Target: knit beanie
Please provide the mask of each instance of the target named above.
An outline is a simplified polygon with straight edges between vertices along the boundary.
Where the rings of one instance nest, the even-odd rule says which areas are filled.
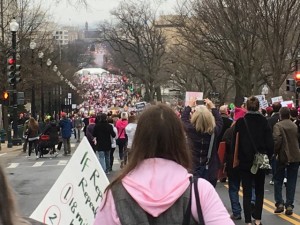
[[[245,115],[247,111],[246,109],[242,108],[235,107],[234,112],[234,119],[236,122],[239,118],[243,118]]]

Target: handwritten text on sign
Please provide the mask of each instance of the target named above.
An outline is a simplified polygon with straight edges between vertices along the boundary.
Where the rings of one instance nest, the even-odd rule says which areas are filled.
[[[109,182],[86,138],[84,138],[80,144],[64,170],[48,193],[37,208],[30,217],[49,225],[92,225],[99,205],[103,198],[103,193]]]

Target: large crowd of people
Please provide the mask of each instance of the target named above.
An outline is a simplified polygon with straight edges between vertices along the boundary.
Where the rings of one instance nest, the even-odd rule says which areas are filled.
[[[164,224],[173,224],[180,221],[191,221],[183,224],[234,224],[234,220],[244,219],[246,224],[262,224],[262,216],[265,180],[266,174],[272,173],[270,185],[274,185],[275,213],[284,213],[289,216],[293,214],[296,184],[300,160],[299,142],[300,124],[298,110],[292,107],[283,107],[277,101],[265,110],[261,110],[259,100],[253,96],[248,98],[242,105],[233,107],[226,105],[217,108],[210,99],[204,99],[204,105],[198,105],[194,102],[188,102],[187,105],[178,107],[174,110],[166,104],[159,104],[147,107],[141,114],[136,115],[135,111],[128,110],[128,105],[135,103],[137,96],[126,87],[128,81],[120,76],[101,77],[83,76],[82,82],[86,89],[85,100],[76,115],[68,115],[62,112],[60,121],[48,119],[42,130],[43,135],[52,135],[51,143],[52,155],[63,146],[65,156],[71,153],[70,140],[73,132],[78,143],[81,131],[87,138],[99,160],[99,164],[107,175],[113,170],[117,149],[121,172],[106,189],[104,200],[99,208],[94,224],[143,224],[150,220]],[[35,118],[29,118],[26,122],[26,139],[29,144],[28,155],[36,148],[40,129]],[[222,182],[228,180],[231,215],[226,210],[215,189],[218,179]],[[220,142],[225,142],[224,160],[220,161]],[[286,184],[286,200],[282,196],[284,180]],[[243,197],[242,205],[239,200],[240,185],[242,187]],[[225,177],[220,178],[220,169]]]

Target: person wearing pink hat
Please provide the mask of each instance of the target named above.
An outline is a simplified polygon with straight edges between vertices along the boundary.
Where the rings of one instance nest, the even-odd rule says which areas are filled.
[[[237,120],[244,117],[247,111],[245,108],[241,108],[235,107],[234,112],[234,117],[233,115],[234,120],[232,124],[231,123],[231,127],[226,130],[222,138],[222,141],[225,141],[226,145],[225,159],[227,176],[228,176],[228,183],[229,187],[228,191],[231,204],[232,213],[231,215],[231,219],[236,220],[241,220],[241,215],[242,209],[239,200],[239,193],[241,180],[238,169],[233,167],[234,149],[230,146],[232,146],[232,142],[234,130],[235,128],[235,124]]]

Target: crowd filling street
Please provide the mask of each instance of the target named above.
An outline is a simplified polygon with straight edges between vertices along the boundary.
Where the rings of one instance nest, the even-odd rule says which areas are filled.
[[[266,174],[272,174],[272,179],[269,184],[274,186],[275,214],[283,213],[288,216],[293,215],[296,185],[300,159],[299,142],[300,122],[298,110],[292,106],[283,107],[280,102],[275,102],[264,109],[260,108],[260,103],[258,97],[250,96],[243,104],[234,106],[224,105],[217,107],[208,97],[199,105],[194,101],[188,101],[179,106],[173,107],[167,104],[147,105],[140,114],[132,106],[140,99],[139,95],[131,91],[127,80],[120,76],[96,77],[82,76],[82,82],[86,89],[85,101],[80,105],[76,114],[61,112],[59,121],[48,115],[40,124],[36,119],[25,114],[20,115],[18,123],[24,125],[23,139],[24,137],[23,151],[27,153],[28,161],[33,153],[38,160],[48,153],[55,157],[62,148],[64,156],[71,155],[70,139],[73,135],[78,143],[82,138],[82,134],[86,136],[95,153],[104,172],[108,175],[112,172],[114,163],[119,160],[120,173],[113,177],[105,192],[105,197],[98,209],[94,225],[107,224],[212,224],[233,224],[237,220],[244,220],[246,224],[262,224],[264,220],[262,216]],[[228,213],[215,189],[218,182],[228,182],[228,197],[231,203],[231,209]],[[13,205],[13,194],[5,180],[5,175],[1,169],[0,183],[2,188],[0,200]],[[15,212],[8,207],[1,214],[1,224],[10,225]],[[240,186],[243,194],[241,203],[239,199]],[[114,154],[116,149],[119,154]]]

